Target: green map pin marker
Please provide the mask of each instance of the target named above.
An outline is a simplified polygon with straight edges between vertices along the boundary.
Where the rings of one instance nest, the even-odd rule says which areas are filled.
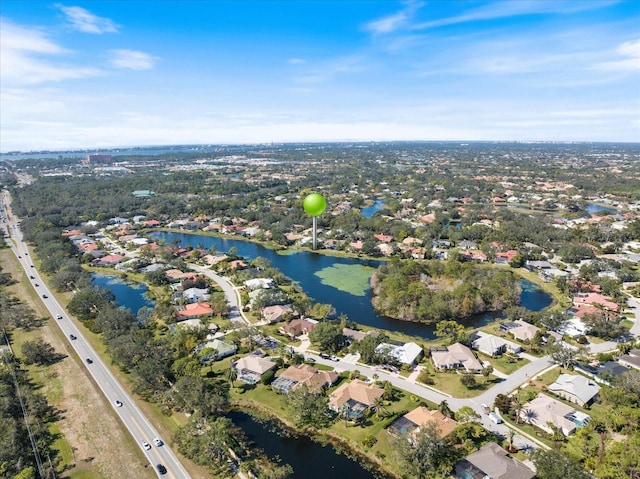
[[[306,213],[311,216],[315,217],[321,215],[325,211],[326,207],[326,201],[324,197],[318,193],[311,193],[305,197],[303,203],[303,207]]]

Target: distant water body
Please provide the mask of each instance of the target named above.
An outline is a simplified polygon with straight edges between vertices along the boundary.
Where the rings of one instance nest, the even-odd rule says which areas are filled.
[[[199,145],[197,146],[180,146],[160,147],[156,148],[152,147],[123,148],[115,149],[93,149],[89,150],[55,151],[0,153],[0,161],[8,161],[28,159],[56,159],[83,158],[90,154],[108,154],[114,157],[119,156],[127,156],[136,155],[149,156],[176,153],[200,153],[215,152],[223,146]]]

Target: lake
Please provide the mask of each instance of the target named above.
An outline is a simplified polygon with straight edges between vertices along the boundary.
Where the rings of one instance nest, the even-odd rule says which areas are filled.
[[[373,216],[376,212],[382,210],[384,206],[385,202],[384,200],[377,200],[372,203],[374,204],[367,207],[361,209],[361,213],[364,217],[369,218]]]
[[[136,316],[141,307],[155,308],[154,302],[146,296],[147,288],[145,285],[131,282],[125,282],[120,278],[115,276],[111,276],[94,273],[92,275],[93,281],[93,285],[103,287],[107,289],[113,293],[115,297],[115,302],[120,306],[131,310]]]
[[[269,422],[258,422],[246,413],[236,411],[227,414],[234,424],[242,429],[256,448],[262,449],[271,460],[278,457],[282,460],[282,464],[290,464],[294,471],[290,479],[316,479],[339,478],[363,479],[384,478],[384,475],[365,470],[361,465],[345,456],[337,453],[331,445],[323,445],[315,442],[303,435],[291,436],[278,429],[276,424]]]
[[[207,250],[214,245],[219,252],[228,251],[231,247],[235,247],[239,255],[249,259],[260,257],[267,259],[287,276],[299,284],[304,291],[317,302],[332,304],[338,314],[345,313],[350,320],[360,324],[385,330],[401,332],[410,335],[427,339],[435,339],[435,325],[400,321],[377,314],[371,304],[372,294],[366,283],[357,294],[333,286],[326,281],[326,277],[330,272],[348,279],[350,268],[360,275],[362,267],[377,268],[381,261],[336,257],[311,252],[288,250],[284,255],[259,244],[240,240],[201,235],[169,232],[154,232],[149,235],[154,239],[169,244],[177,243],[183,246],[191,246],[195,248],[200,244]],[[539,311],[550,305],[553,299],[528,280],[521,280],[522,288],[521,305],[533,311]],[[478,327],[488,323],[499,317],[501,313],[486,313],[459,321],[466,327]]]

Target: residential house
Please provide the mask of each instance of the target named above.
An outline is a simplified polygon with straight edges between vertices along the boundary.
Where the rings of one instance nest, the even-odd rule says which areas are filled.
[[[447,347],[431,349],[431,357],[435,367],[438,369],[455,369],[464,368],[467,372],[478,373],[482,372],[482,366],[471,350],[466,346],[460,343],[456,343]]]
[[[392,359],[402,364],[413,366],[423,357],[424,351],[422,347],[413,342],[409,342],[401,345],[394,345],[382,342],[375,348],[374,352],[381,355]]]
[[[451,433],[456,428],[458,423],[453,419],[444,415],[438,410],[430,410],[424,406],[420,406],[394,421],[388,428],[388,432],[393,435],[398,436],[408,435],[413,436],[429,423],[434,423],[440,437],[444,437]]]
[[[272,278],[254,278],[244,282],[244,285],[250,290],[265,289],[269,289],[275,287],[276,283]]]
[[[640,349],[631,349],[628,354],[621,355],[618,359],[618,363],[623,366],[631,368],[640,369]]]
[[[92,260],[91,262],[93,266],[106,266],[104,267],[114,266],[124,260],[124,256],[117,254],[114,254],[105,256]]]
[[[588,304],[601,306],[606,309],[613,311],[618,311],[619,307],[618,304],[612,301],[605,296],[599,293],[589,292],[591,293],[580,293],[576,294],[573,298],[573,305]]]
[[[525,263],[525,268],[531,271],[538,270],[544,270],[551,269],[552,267],[551,263],[547,261],[527,260]]]
[[[177,312],[178,320],[190,319],[205,316],[213,316],[213,312],[212,308],[210,304],[206,302],[197,302],[188,304],[180,308]]]
[[[349,419],[357,419],[363,416],[366,412],[374,403],[379,398],[384,394],[384,389],[374,384],[369,384],[357,379],[343,384],[330,394],[329,403],[329,408],[335,412],[339,413],[346,410],[346,414]]]
[[[539,394],[535,399],[524,404],[520,412],[520,417],[525,422],[536,426],[548,433],[553,434],[555,428],[560,431],[566,436],[573,434],[578,427],[582,427],[588,424],[590,417],[572,407],[543,394]]]
[[[462,250],[469,250],[476,249],[477,247],[477,243],[473,241],[468,240],[464,240],[459,243],[459,248]]]
[[[522,341],[533,340],[539,330],[541,329],[525,321],[520,319],[507,323],[507,331],[512,334],[514,338]]]
[[[359,341],[370,335],[377,337],[379,333],[375,331],[371,331],[363,332],[344,327],[342,331],[344,336],[346,340],[350,343],[354,341]]]
[[[303,384],[312,391],[319,391],[324,387],[332,386],[337,380],[339,376],[335,371],[321,371],[311,365],[305,364],[299,364],[291,366],[284,371],[271,384],[271,388],[275,391],[281,393],[287,393],[291,390]]]
[[[506,265],[510,264],[513,260],[519,253],[518,251],[514,250],[507,250],[509,251],[496,253],[494,257],[494,264],[502,264]]]
[[[285,318],[286,315],[293,315],[294,311],[291,305],[275,305],[264,307],[261,311],[261,315],[264,319],[264,321],[270,324],[281,321]]]
[[[205,348],[210,348],[213,353],[202,360],[204,362],[208,362],[214,360],[221,359],[232,355],[236,353],[237,347],[233,343],[222,340],[222,339],[217,338],[210,341],[203,343],[196,348],[196,352],[198,352]]]
[[[249,384],[255,384],[260,381],[263,375],[276,367],[276,363],[268,358],[264,358],[255,354],[251,354],[238,360],[233,366],[236,370],[237,374],[237,379]]]
[[[315,320],[307,318],[298,318],[293,320],[289,323],[278,329],[283,334],[285,334],[293,338],[297,337],[303,334],[307,334],[315,328],[319,322]]]
[[[555,382],[548,386],[548,390],[560,397],[570,402],[575,403],[582,407],[591,404],[599,392],[600,386],[591,380],[581,375],[561,374]]]
[[[504,354],[507,350],[507,344],[506,340],[491,334],[482,333],[484,334],[476,333],[472,342],[472,348],[481,352],[489,356],[498,356]]]
[[[533,479],[535,476],[535,472],[516,459],[510,457],[506,451],[500,446],[493,442],[489,442],[477,451],[471,454],[455,465],[455,471],[453,477],[456,479]]]
[[[195,303],[199,301],[205,301],[209,300],[210,296],[208,289],[204,288],[197,288],[189,288],[185,290],[180,294],[178,294],[177,298],[184,298],[187,302],[191,303]]]

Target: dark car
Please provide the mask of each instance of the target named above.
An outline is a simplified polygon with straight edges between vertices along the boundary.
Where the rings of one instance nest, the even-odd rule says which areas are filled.
[[[86,358],[86,363],[88,364],[92,364],[93,362],[94,361],[90,358]]]
[[[47,299],[49,297],[45,294],[43,294],[42,297],[43,299]]]
[[[36,278],[32,275],[30,275],[30,279],[34,279]]]
[[[77,338],[75,335],[71,334],[70,333],[69,338],[72,340],[76,340]]]
[[[165,467],[161,464],[157,464],[157,466],[156,467],[159,474],[165,474],[167,471]]]

